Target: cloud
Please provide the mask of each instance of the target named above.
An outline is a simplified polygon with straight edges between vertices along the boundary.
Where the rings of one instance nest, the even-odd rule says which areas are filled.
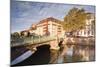
[[[63,4],[59,4],[51,3],[53,4],[49,3],[45,3],[33,2],[19,1],[15,1],[11,3],[11,25],[12,31],[17,31],[22,30],[28,28],[31,24],[36,23],[43,19],[51,16],[58,19],[63,20],[63,18],[71,8],[75,7],[82,8],[82,7],[86,8],[87,11],[93,11],[94,9],[93,8],[95,7],[89,6],[72,5]],[[93,7],[91,8],[89,7]]]

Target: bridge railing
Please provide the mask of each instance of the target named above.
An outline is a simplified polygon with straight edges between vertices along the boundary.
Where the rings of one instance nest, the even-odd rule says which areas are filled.
[[[32,37],[25,37],[16,39],[12,41],[11,42],[11,47],[18,46],[27,45],[40,43],[45,42],[56,39],[56,36],[40,36],[36,37],[30,36]]]

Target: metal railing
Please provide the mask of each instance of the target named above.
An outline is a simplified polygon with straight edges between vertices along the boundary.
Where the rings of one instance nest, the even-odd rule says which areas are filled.
[[[34,44],[47,42],[53,40],[57,38],[56,36],[38,36],[36,37],[32,36],[30,37],[26,37],[14,39],[11,40],[11,47],[20,46],[26,45],[24,46]]]

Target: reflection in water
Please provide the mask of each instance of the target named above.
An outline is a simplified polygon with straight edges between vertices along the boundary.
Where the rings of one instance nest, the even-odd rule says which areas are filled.
[[[58,52],[59,54],[58,50],[51,49],[50,52],[50,62],[48,63],[57,63],[58,55],[59,55]]]
[[[60,55],[58,59],[58,63],[63,63],[76,62],[89,61],[94,61],[95,59],[95,49],[94,48],[96,47],[92,46],[84,46],[86,45],[82,46],[77,46],[79,45],[75,46],[72,46],[74,45],[70,46],[68,45],[62,53],[64,54],[62,55]]]
[[[35,53],[25,60],[20,63],[19,63],[13,66],[17,66],[30,65],[37,65],[43,64],[47,64],[51,63],[49,64],[62,63],[76,62],[87,61],[94,61],[95,59],[95,47],[93,46],[87,46],[83,45],[85,46],[80,45],[82,46],[76,45],[77,46],[73,45],[64,45],[63,44],[64,48],[62,47],[63,50],[56,50],[50,49],[50,46],[43,46],[36,48],[38,49]]]
[[[33,65],[37,65],[44,64],[48,64],[50,60],[50,52],[49,47],[51,46],[47,45],[42,45],[44,46],[37,47],[37,51],[33,54],[23,61],[17,64],[13,65],[14,66],[20,66]]]
[[[29,51],[26,52],[11,62],[11,65],[14,65],[21,62],[33,54],[33,52],[29,50]]]

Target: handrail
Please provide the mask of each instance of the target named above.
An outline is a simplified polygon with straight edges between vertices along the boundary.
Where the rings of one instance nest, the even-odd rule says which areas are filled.
[[[21,46],[27,44],[27,45],[39,43],[45,42],[56,39],[56,36],[41,36],[43,37],[40,36],[36,38],[35,38],[31,36],[32,37],[25,37],[16,39],[12,41],[11,42],[11,47],[17,46]]]

